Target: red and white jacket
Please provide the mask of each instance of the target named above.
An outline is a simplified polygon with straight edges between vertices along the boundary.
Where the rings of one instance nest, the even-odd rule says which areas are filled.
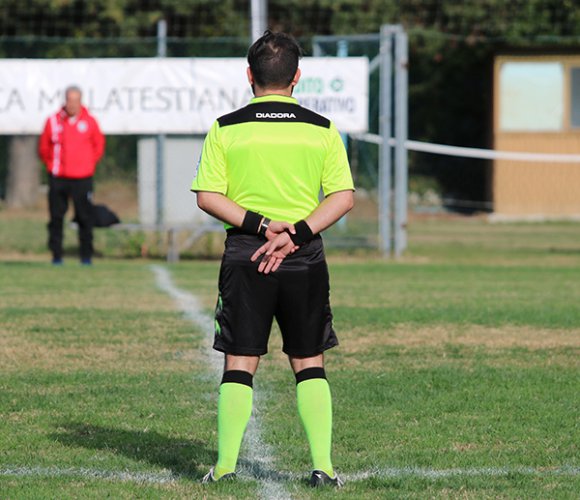
[[[39,156],[45,164],[48,171],[52,176],[73,179],[78,179],[94,176],[96,165],[103,155],[105,144],[105,139],[96,121],[84,106],[76,117],[69,117],[63,108],[48,118],[39,141]]]

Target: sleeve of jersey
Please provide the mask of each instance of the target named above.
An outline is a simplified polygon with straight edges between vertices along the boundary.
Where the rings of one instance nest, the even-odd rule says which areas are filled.
[[[45,164],[48,170],[50,166],[50,162],[52,158],[51,135],[50,120],[48,119],[45,123],[43,131],[39,139],[38,150],[39,155],[41,159]]]
[[[191,191],[205,191],[221,193],[225,195],[227,191],[226,162],[222,144],[220,143],[219,130],[219,124],[216,120],[208,133],[205,139],[201,155],[191,187]]]
[[[332,124],[329,131],[330,136],[328,149],[322,173],[322,187],[325,197],[335,192],[347,190],[354,190],[354,185],[348,161],[347,153],[340,135],[334,125]]]

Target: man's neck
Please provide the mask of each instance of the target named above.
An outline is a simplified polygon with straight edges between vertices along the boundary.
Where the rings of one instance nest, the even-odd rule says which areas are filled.
[[[255,97],[262,97],[270,95],[284,96],[288,97],[292,97],[293,86],[289,86],[288,88],[280,89],[265,89],[255,86],[254,87],[254,93]]]

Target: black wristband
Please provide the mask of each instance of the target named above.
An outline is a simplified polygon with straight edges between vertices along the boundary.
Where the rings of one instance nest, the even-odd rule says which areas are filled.
[[[289,233],[290,237],[294,244],[299,246],[310,241],[314,238],[314,234],[308,225],[305,220],[301,220],[294,224],[296,234]]]
[[[258,213],[254,212],[248,210],[245,215],[241,228],[244,231],[251,234],[258,234],[260,224],[262,220],[263,216]]]

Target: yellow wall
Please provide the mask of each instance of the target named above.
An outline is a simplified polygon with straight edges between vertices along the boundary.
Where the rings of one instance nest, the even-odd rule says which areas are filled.
[[[535,57],[503,56],[496,58],[494,74],[494,148],[499,151],[511,151],[568,154],[580,154],[580,129],[570,128],[570,67],[580,67],[580,56],[543,56]],[[547,163],[495,160],[493,170],[493,192],[494,212],[503,215],[536,215],[559,216],[580,215],[580,163]],[[503,132],[499,130],[499,70],[503,62],[519,62],[522,61],[536,62],[551,61],[564,62],[565,74],[565,94],[563,130],[559,132]]]

